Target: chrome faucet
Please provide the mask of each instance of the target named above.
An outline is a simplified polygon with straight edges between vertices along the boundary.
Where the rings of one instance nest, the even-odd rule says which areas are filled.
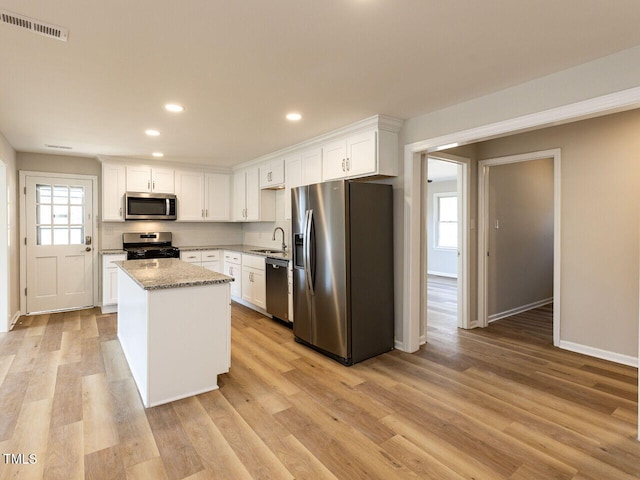
[[[276,233],[279,229],[282,233],[282,243],[281,248],[283,252],[286,252],[287,245],[285,243],[285,233],[282,227],[276,227],[274,230],[272,238],[272,242],[276,240]]]

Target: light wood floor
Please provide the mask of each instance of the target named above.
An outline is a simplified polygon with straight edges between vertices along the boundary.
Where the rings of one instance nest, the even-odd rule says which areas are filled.
[[[5,464],[0,457],[0,478],[111,479],[326,479],[528,479],[619,480],[640,478],[640,444],[635,440],[637,420],[637,370],[552,348],[549,309],[539,309],[482,330],[465,331],[441,326],[429,328],[429,343],[414,355],[395,351],[347,368],[294,342],[290,330],[243,307],[233,305],[232,372],[220,377],[220,390],[146,410],[142,406],[116,337],[115,315],[102,315],[96,310],[29,317],[12,332],[0,335],[0,453],[37,454],[37,463],[24,465]]]

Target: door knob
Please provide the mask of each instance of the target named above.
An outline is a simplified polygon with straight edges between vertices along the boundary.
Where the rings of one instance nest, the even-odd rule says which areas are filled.
[[[92,250],[91,247],[86,247],[85,250],[86,252],[90,252]]]

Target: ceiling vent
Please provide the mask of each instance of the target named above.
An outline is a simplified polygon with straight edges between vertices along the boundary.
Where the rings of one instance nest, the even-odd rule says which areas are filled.
[[[2,10],[0,10],[0,23],[9,24],[24,29],[28,30],[43,36],[66,42],[68,38],[68,29],[61,27],[32,18]]]

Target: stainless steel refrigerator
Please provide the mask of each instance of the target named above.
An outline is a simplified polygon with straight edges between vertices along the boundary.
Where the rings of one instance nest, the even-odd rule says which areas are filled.
[[[392,349],[394,345],[393,218],[392,186],[343,180],[292,188],[293,277],[294,333],[296,341],[307,345],[347,365],[361,361]]]

